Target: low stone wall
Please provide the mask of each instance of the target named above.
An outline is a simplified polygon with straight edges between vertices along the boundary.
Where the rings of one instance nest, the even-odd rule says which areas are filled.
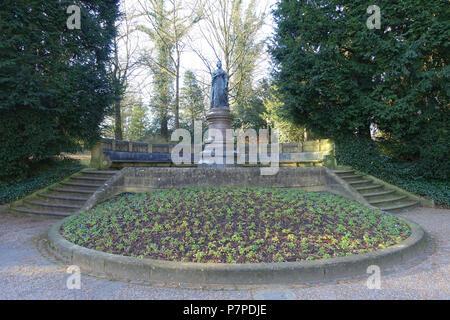
[[[173,166],[171,159],[171,152],[176,144],[146,143],[141,143],[108,139],[103,139],[95,145],[91,152],[91,167],[99,169],[104,169],[112,167],[119,168],[130,167]],[[325,139],[323,140],[309,141],[297,143],[281,143],[279,150],[280,166],[322,166],[326,156],[334,153],[334,144],[329,140]],[[258,150],[258,146],[246,144],[245,153],[248,159],[249,153]],[[270,143],[267,150],[270,154]],[[193,163],[191,167],[197,167]],[[195,150],[192,145],[191,150]]]
[[[156,189],[164,189],[182,187],[205,187],[210,186],[219,187],[223,186],[240,187],[265,187],[298,188],[308,191],[327,191],[358,202],[366,206],[370,206],[362,196],[349,187],[347,183],[341,179],[326,167],[315,167],[293,168],[287,167],[279,168],[278,174],[271,176],[262,176],[260,168],[255,167],[243,168],[228,168],[218,169],[196,168],[148,168],[128,167],[123,169],[103,187],[95,193],[82,210],[88,210],[97,203],[124,192],[146,192]]]
[[[172,149],[178,144],[174,143],[146,143],[125,141],[110,139],[102,139],[99,143],[100,148],[105,151],[133,152],[138,153],[171,153]],[[330,151],[334,149],[333,143],[328,139],[323,139],[321,140],[317,140],[294,143],[280,143],[280,153],[292,153],[313,152]],[[246,151],[252,146],[246,143]],[[267,149],[270,151],[270,144]]]

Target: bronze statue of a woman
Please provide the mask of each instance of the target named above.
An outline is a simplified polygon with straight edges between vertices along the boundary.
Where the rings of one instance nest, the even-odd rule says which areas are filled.
[[[210,98],[211,105],[210,107],[211,109],[218,108],[229,108],[228,93],[228,78],[226,72],[222,68],[222,64],[220,60],[217,64],[218,69],[212,73],[212,82]]]

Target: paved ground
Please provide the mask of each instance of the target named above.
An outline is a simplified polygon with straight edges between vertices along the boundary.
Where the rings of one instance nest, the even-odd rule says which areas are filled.
[[[420,262],[409,263],[388,275],[381,274],[381,290],[371,290],[366,287],[366,279],[310,286],[272,287],[256,287],[251,289],[218,291],[214,290],[198,290],[138,285],[83,276],[81,280],[82,285],[81,290],[69,290],[66,286],[67,277],[66,267],[49,262],[36,249],[36,238],[45,231],[56,219],[19,216],[0,212],[0,299],[215,299],[349,299],[450,299],[450,210],[426,209],[417,209],[402,215],[421,225],[429,233],[435,244],[433,252]]]

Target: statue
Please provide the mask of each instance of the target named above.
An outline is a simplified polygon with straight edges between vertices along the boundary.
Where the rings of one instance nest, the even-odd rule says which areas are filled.
[[[210,96],[210,110],[206,116],[209,126],[207,140],[206,138],[204,149],[201,154],[201,159],[199,162],[199,167],[212,168],[220,168],[231,167],[235,165],[236,152],[234,149],[234,140],[227,132],[232,126],[233,117],[230,111],[228,96],[228,88],[229,82],[227,74],[222,68],[222,64],[220,61],[216,64],[218,69],[212,73],[212,80]],[[229,151],[228,146],[233,146]]]
[[[217,64],[218,69],[212,73],[212,82],[210,98],[211,105],[210,107],[211,109],[218,108],[229,108],[228,93],[228,78],[226,72],[222,68],[222,64],[219,60]]]

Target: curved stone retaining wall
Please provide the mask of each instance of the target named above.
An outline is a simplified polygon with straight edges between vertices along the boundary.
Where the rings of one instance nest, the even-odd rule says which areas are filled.
[[[409,221],[405,221],[411,228],[411,236],[400,244],[374,252],[350,256],[312,261],[277,263],[237,264],[216,264],[172,262],[157,260],[132,258],[100,252],[78,246],[67,241],[60,235],[59,231],[65,219],[52,226],[47,236],[50,250],[60,259],[69,264],[79,266],[83,272],[101,274],[118,279],[123,279],[135,281],[152,282],[199,284],[219,284],[223,285],[252,284],[296,284],[336,280],[367,275],[367,267],[374,265],[379,266],[382,272],[391,267],[422,254],[427,247],[426,237],[421,227]]]

